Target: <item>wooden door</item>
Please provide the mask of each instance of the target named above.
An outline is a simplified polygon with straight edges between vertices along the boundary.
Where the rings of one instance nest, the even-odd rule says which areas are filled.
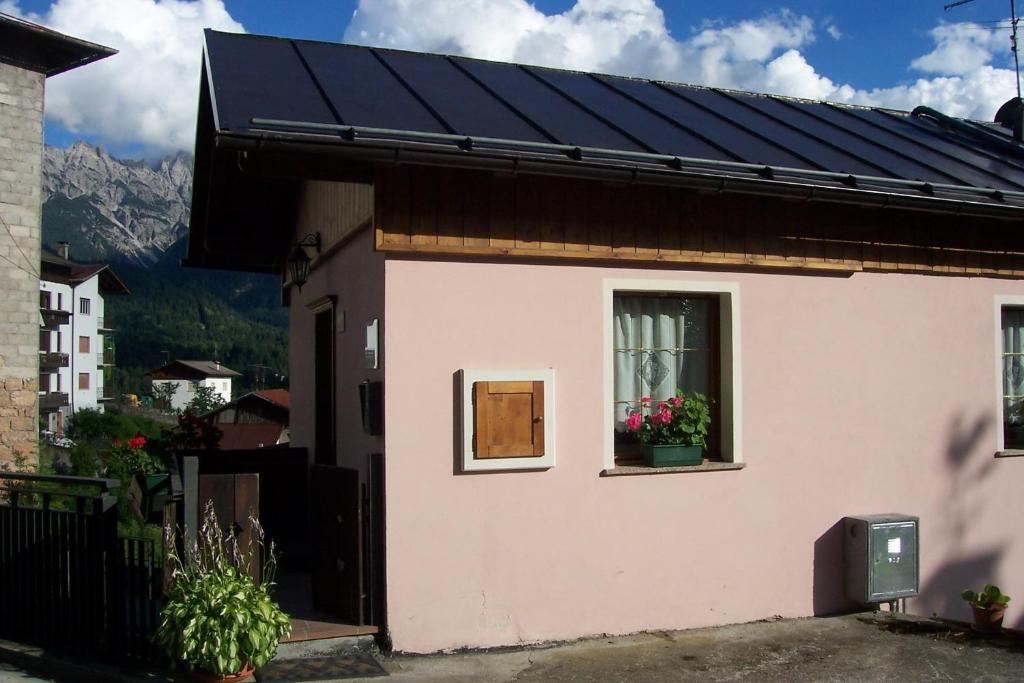
[[[352,624],[365,624],[364,604],[362,491],[357,470],[332,466],[315,464],[310,471],[310,488],[312,508],[312,521],[311,539],[313,543],[312,574],[313,604],[319,609],[337,616]]]
[[[198,494],[197,527],[202,524],[202,518],[208,501],[212,501],[218,521],[222,529],[232,531],[237,538],[240,549],[247,549],[250,543],[255,544],[258,539],[254,538],[255,532],[250,521],[250,515],[259,518],[259,475],[255,473],[241,473],[239,474],[199,474],[198,479]],[[253,576],[256,581],[260,581],[261,569],[257,551],[257,559],[253,567]]]

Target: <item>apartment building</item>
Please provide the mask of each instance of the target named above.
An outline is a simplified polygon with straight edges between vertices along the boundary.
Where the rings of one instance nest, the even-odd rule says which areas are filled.
[[[67,419],[77,411],[86,408],[103,410],[105,403],[114,398],[110,377],[115,361],[113,331],[105,317],[105,297],[128,294],[129,290],[107,264],[82,264],[69,260],[68,243],[61,243],[58,254],[43,251],[41,259],[40,286],[39,382],[39,412],[46,429],[58,434],[63,432]]]

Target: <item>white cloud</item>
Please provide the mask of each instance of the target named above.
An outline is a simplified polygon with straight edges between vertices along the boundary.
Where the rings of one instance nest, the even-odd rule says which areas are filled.
[[[973,72],[988,64],[993,59],[993,51],[1007,52],[1007,36],[1004,30],[994,31],[972,23],[941,24],[930,32],[936,47],[927,54],[912,61],[911,67],[921,71],[946,75],[961,75]]]
[[[26,16],[31,20],[67,34],[117,49],[116,55],[47,80],[45,105],[47,118],[60,124],[73,133],[87,132],[113,144],[140,144],[154,153],[193,149],[202,44],[202,28],[209,27],[227,31],[243,32],[244,28],[230,16],[221,0],[57,0],[45,14]],[[17,14],[18,6],[9,0],[5,0],[6,6]]]
[[[840,29],[836,25],[832,23],[825,24],[825,29],[831,38],[838,41],[838,40],[842,39],[843,35]]]

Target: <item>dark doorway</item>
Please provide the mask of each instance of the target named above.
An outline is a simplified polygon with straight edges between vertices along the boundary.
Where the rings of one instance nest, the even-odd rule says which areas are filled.
[[[365,617],[363,599],[363,499],[358,470],[354,469],[314,464],[310,474],[312,514],[311,522],[313,555],[312,562],[312,599],[316,608],[340,617],[353,624],[365,624]]]
[[[314,444],[315,452],[314,456],[316,464],[331,465],[336,464],[335,392],[336,380],[334,344],[335,333],[334,326],[334,306],[328,306],[315,314],[314,344],[314,393],[315,402],[314,411],[315,425]]]

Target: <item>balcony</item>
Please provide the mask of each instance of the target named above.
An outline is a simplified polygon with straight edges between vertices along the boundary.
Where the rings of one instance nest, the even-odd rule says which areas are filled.
[[[39,393],[39,408],[40,412],[53,412],[62,407],[69,405],[69,398],[67,393],[58,392]]]
[[[40,371],[53,371],[59,368],[69,367],[69,356],[67,353],[53,352],[40,352],[39,359]]]
[[[109,335],[113,333],[114,329],[106,326],[106,322],[105,317],[97,317],[97,328],[99,332],[105,335]]]
[[[52,329],[69,323],[71,315],[69,311],[65,311],[57,309],[41,309],[40,312],[42,320],[42,326],[47,329]]]
[[[98,367],[109,366],[115,365],[115,355],[113,349],[107,349],[101,352],[97,352],[96,357],[96,362]]]

